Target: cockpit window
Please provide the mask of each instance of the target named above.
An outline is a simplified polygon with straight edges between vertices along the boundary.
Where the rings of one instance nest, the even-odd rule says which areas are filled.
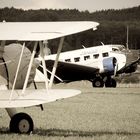
[[[104,53],[101,55],[104,57],[108,57],[109,56],[108,52]]]
[[[94,54],[93,57],[94,59],[98,59],[99,55],[100,54]]]
[[[112,51],[117,52],[119,51],[119,49],[113,48],[112,47]]]

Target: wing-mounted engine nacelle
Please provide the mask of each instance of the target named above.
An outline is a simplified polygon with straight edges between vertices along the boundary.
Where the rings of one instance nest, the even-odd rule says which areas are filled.
[[[105,72],[109,73],[114,74],[115,69],[117,64],[117,59],[114,57],[111,57],[103,59],[103,72]]]

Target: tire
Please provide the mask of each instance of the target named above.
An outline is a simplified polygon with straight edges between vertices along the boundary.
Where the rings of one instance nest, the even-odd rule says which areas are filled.
[[[33,131],[33,128],[34,126],[32,118],[27,114],[25,113],[17,113],[19,114],[15,114],[11,119],[10,124],[10,132],[17,133],[29,133]]]
[[[115,88],[116,88],[117,84],[116,80],[114,79],[110,80],[112,81],[112,87]]]
[[[116,88],[117,84],[116,80],[111,78],[109,80],[108,78],[106,82],[105,83],[105,87],[111,87]]]
[[[97,78],[92,82],[92,86],[95,87],[104,87],[104,82],[101,78]]]
[[[105,83],[105,87],[111,87],[111,79],[107,79]]]

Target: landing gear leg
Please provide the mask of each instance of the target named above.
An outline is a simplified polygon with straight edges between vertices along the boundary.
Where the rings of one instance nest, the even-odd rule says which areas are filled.
[[[17,115],[17,110],[14,108],[6,108],[6,110],[10,118],[12,118],[16,113]]]

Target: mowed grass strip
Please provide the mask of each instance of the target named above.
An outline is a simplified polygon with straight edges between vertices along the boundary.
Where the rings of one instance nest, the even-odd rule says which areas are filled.
[[[61,139],[85,139],[110,140],[108,139],[115,140],[140,140],[140,93],[138,88],[115,88],[117,89],[109,88],[105,89],[105,88],[101,89],[95,88],[94,89],[89,86],[85,87],[77,86],[83,92],[80,95],[67,99],[47,104],[44,105],[44,111],[42,111],[37,107],[22,109],[17,109],[30,114],[34,121],[35,125],[35,129],[33,133],[29,135],[25,135],[11,134],[8,129],[9,122],[10,120],[4,109],[0,110],[0,139],[43,139],[52,139],[56,140]],[[76,85],[66,86],[64,88],[72,88]]]

